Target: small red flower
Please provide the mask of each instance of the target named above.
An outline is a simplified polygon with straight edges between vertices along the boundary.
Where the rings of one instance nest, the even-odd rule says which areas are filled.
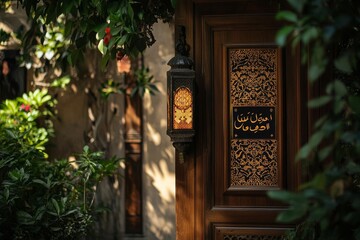
[[[103,40],[105,46],[107,46],[109,43],[112,36],[111,34],[111,30],[110,27],[106,27],[105,29],[105,33],[106,33]]]
[[[109,44],[111,37],[111,35],[106,35],[103,40],[105,46],[107,46]]]
[[[31,106],[27,104],[25,105],[26,104],[22,104],[20,107],[20,109],[26,111],[24,112],[29,112],[31,110]]]

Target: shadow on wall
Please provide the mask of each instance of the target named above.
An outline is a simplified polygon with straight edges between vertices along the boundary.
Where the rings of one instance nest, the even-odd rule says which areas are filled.
[[[157,41],[151,48],[147,50],[145,55],[146,63],[155,79],[159,82],[157,85],[160,91],[154,96],[146,96],[144,100],[144,135],[145,139],[144,146],[144,202],[145,224],[145,231],[146,239],[153,240],[162,239],[171,240],[176,238],[175,207],[175,153],[169,138],[166,134],[167,124],[167,110],[166,73],[170,68],[167,64],[170,59],[174,56],[174,26],[162,23],[158,23],[154,25],[154,34]]]
[[[129,239],[164,240],[176,240],[175,209],[175,163],[174,150],[169,138],[166,134],[167,123],[166,96],[166,73],[169,69],[167,63],[174,55],[174,44],[173,27],[163,23],[154,24],[154,34],[157,41],[145,54],[145,65],[149,67],[152,74],[157,81],[157,85],[160,91],[154,96],[145,95],[143,102],[143,136],[144,140],[143,153],[143,208],[144,232],[143,236],[131,236],[124,234],[124,210],[123,205],[119,205],[119,199],[124,204],[124,188],[126,183],[124,178],[116,179],[108,179],[103,185],[98,196],[100,201],[111,207],[112,211],[104,214],[98,224],[99,232],[93,237],[88,239],[110,240],[121,239],[131,240]],[[121,190],[114,190],[119,186]]]
[[[172,184],[174,178],[171,167],[166,163],[164,159],[150,164],[154,165],[158,164],[158,166],[152,167],[148,166],[145,178],[147,179],[145,186],[145,209],[146,219],[145,225],[147,232],[145,233],[147,237],[146,239],[175,239],[175,198]]]

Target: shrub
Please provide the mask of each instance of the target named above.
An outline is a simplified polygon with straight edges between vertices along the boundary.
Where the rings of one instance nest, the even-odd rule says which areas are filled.
[[[309,108],[322,108],[326,110],[312,128],[313,133],[306,144],[300,150],[297,157],[308,169],[311,176],[309,180],[301,186],[298,192],[275,191],[269,193],[271,197],[289,203],[289,209],[278,216],[278,221],[290,223],[298,223],[297,227],[288,237],[292,239],[329,239],[360,239],[360,190],[359,186],[360,166],[360,94],[359,64],[360,60],[360,37],[359,24],[360,2],[356,0],[288,0],[288,4],[292,7],[293,11],[281,11],[278,15],[279,19],[287,21],[288,25],[282,28],[277,35],[277,42],[283,46],[287,41],[294,46],[301,45],[303,59],[308,63],[308,78],[311,84],[322,79],[320,87],[323,88],[323,96],[311,100],[308,104]]]
[[[82,153],[77,155],[71,162],[67,159],[48,161],[45,146],[53,132],[50,118],[53,114],[51,110],[55,103],[45,91],[37,90],[15,100],[5,100],[0,111],[0,238],[9,239],[78,239],[86,235],[87,231],[95,216],[96,210],[93,204],[96,186],[102,178],[113,173],[117,169],[118,159],[114,158],[106,160],[101,152],[92,152],[86,145]]]

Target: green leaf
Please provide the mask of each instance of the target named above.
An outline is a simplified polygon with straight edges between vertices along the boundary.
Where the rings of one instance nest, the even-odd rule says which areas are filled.
[[[121,27],[117,27],[113,26],[111,29],[111,35],[113,36],[117,35],[121,30],[122,32],[122,28]]]
[[[125,33],[122,37],[121,35],[121,37],[118,41],[117,44],[120,45],[124,45],[124,44],[127,40],[128,36],[129,35]]]
[[[68,54],[70,55],[67,55],[67,62],[72,66],[73,66],[73,62],[74,63],[72,58],[72,54]]]
[[[54,207],[58,216],[60,215],[60,208],[57,202],[53,197],[51,200],[52,204]]]
[[[279,12],[276,16],[276,19],[279,20],[284,20],[295,23],[298,21],[297,15],[293,12],[289,11],[283,11]]]
[[[309,78],[310,82],[314,82],[316,80],[322,75],[325,70],[325,67],[321,65],[318,62],[315,64],[310,65],[309,70]]]
[[[349,162],[346,167],[346,169],[350,175],[357,174],[357,176],[360,172],[360,165],[354,162]],[[360,208],[360,198],[357,199],[357,200],[359,204],[357,207],[359,210]]]
[[[346,95],[348,91],[347,90],[347,89],[345,85],[342,81],[338,80],[335,80],[334,83],[334,90],[337,97],[341,98]]]
[[[328,62],[328,58],[326,56],[326,50],[324,46],[323,46],[321,42],[316,42],[312,48],[309,50],[312,51],[311,55],[309,71],[309,78],[310,82],[313,82],[319,78],[324,72]]]
[[[14,131],[9,129],[4,130],[6,131],[7,135],[13,139],[17,139],[17,135],[15,135]]]
[[[325,136],[324,132],[322,131],[318,131],[314,133],[311,137],[308,143],[310,146],[310,147],[314,149],[315,148],[318,146]]]
[[[285,191],[271,191],[267,192],[267,194],[270,198],[281,201],[282,202],[288,202],[292,199],[295,198],[296,194],[291,192]]]
[[[116,39],[115,38],[111,38],[107,46],[105,47],[109,50],[110,48],[110,51],[116,42]]]
[[[284,46],[286,45],[286,41],[288,37],[288,36],[294,29],[294,27],[292,26],[287,26],[283,27],[277,32],[276,37],[276,43],[280,46]]]
[[[330,96],[326,95],[324,96],[322,96],[318,98],[310,100],[308,103],[308,107],[311,108],[317,108],[322,106],[330,102],[332,98]]]
[[[308,195],[310,194],[314,194],[314,189],[320,190],[321,191],[325,189],[326,185],[326,177],[324,173],[318,173],[312,180],[301,185],[300,188],[301,190],[307,189],[306,193],[308,198],[310,198],[312,197]]]
[[[85,153],[89,153],[89,146],[85,145],[83,148],[83,152]]]
[[[345,101],[341,99],[338,99],[334,101],[333,110],[335,114],[337,114],[341,113],[344,109],[345,105]]]
[[[328,116],[324,116],[322,117],[316,121],[315,125],[314,123],[314,128],[317,129],[323,125],[328,119]]]
[[[105,34],[105,30],[108,25],[107,23],[102,23],[104,24],[95,25],[93,29],[96,33],[97,31],[96,38],[98,40],[99,40],[103,39],[106,33]]]
[[[319,159],[320,161],[324,160],[329,156],[333,149],[333,146],[326,146],[328,147],[322,148],[319,152]]]
[[[60,78],[56,79],[51,83],[51,87],[58,87],[64,89],[66,88],[66,85],[70,83],[71,79],[69,75],[65,75],[67,76],[64,76]]]
[[[24,211],[21,211],[21,210],[16,213],[17,217],[19,223],[25,225],[32,225],[36,222],[35,221],[32,216],[28,213]]]
[[[66,216],[70,215],[77,212],[79,210],[77,209],[73,209],[68,211],[62,215],[63,217]]]
[[[301,147],[301,148],[297,154],[296,156],[296,160],[305,159],[308,157],[312,150],[312,148],[309,144],[305,144],[305,145]]]
[[[62,5],[64,13],[69,13],[71,12],[73,7],[75,3],[74,1],[64,1],[63,3],[63,7]]]
[[[45,206],[41,206],[43,207],[38,208],[36,212],[34,217],[36,221],[40,221],[42,217],[46,211],[46,210]]]
[[[130,17],[130,19],[133,23],[134,19],[134,12],[132,7],[131,4],[128,4],[128,14]]]
[[[306,200],[305,197],[300,194],[295,193],[286,191],[270,191],[267,193],[270,198],[284,202],[291,204],[290,208],[279,214],[277,218],[277,221],[282,222],[291,222],[298,219],[302,217],[306,214],[307,210]]]
[[[290,223],[295,221],[303,217],[307,212],[307,208],[305,204],[300,204],[302,205],[292,206],[283,212],[282,212],[278,215],[276,219],[278,222],[285,223]]]
[[[101,53],[103,56],[105,51],[104,49],[104,46],[103,39],[101,39],[98,44],[98,49]]]
[[[318,38],[317,37],[319,36],[319,32],[317,28],[313,27],[310,27],[310,28],[303,32],[301,36],[302,40],[306,46],[311,40]]]
[[[49,189],[50,186],[45,182],[43,180],[39,179],[32,180],[34,181],[32,182],[37,183],[43,186],[48,189]]]
[[[304,3],[307,1],[305,0],[288,0],[288,2],[296,11],[300,13],[300,11],[301,13],[304,7]]]
[[[347,73],[352,73],[353,70],[352,69],[351,63],[350,56],[349,54],[344,54],[342,55],[336,59],[334,63],[336,68],[341,71]]]
[[[62,228],[58,227],[51,227],[50,229],[55,232],[62,230]]]
[[[4,191],[6,192],[4,192],[5,200],[7,200],[9,199],[10,192],[8,187],[6,187]]]
[[[349,100],[349,104],[352,110],[356,115],[360,116],[360,96],[350,96],[348,100]]]

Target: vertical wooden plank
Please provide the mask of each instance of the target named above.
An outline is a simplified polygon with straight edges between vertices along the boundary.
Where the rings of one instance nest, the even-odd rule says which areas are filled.
[[[128,93],[125,98],[125,156],[126,160],[125,179],[125,234],[143,234],[143,215],[142,204],[143,200],[142,193],[142,151],[143,147],[142,132],[143,127],[142,112],[142,99],[137,95],[132,98]]]
[[[194,240],[194,177],[193,156],[184,155],[184,163],[180,163],[178,159],[179,157],[177,152],[176,157],[176,240]]]
[[[194,240],[195,218],[195,168],[193,150],[196,148],[192,148],[191,153],[184,155],[184,162],[182,165],[179,160],[179,155],[176,151],[175,159],[176,163],[176,240]],[[179,1],[175,16],[175,26],[180,25],[185,26],[186,36],[186,40],[190,47],[190,55],[192,58],[194,49],[193,40],[193,21],[192,6],[193,2],[190,0]],[[176,28],[175,36],[177,36],[178,36],[178,28]],[[178,39],[175,37],[175,41]]]

